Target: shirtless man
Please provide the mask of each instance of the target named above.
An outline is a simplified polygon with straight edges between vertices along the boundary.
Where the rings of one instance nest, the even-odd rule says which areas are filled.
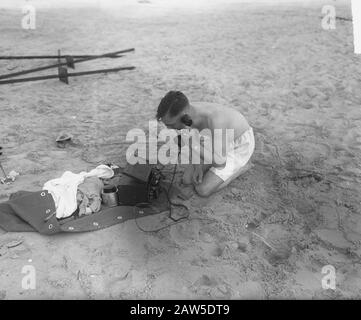
[[[208,129],[211,134],[213,158],[210,164],[188,164],[182,179],[184,184],[193,184],[197,193],[202,197],[206,197],[226,186],[246,170],[247,164],[254,151],[255,145],[253,130],[248,123],[242,114],[235,109],[217,104],[201,102],[190,104],[186,96],[181,91],[170,91],[164,97],[159,104],[156,117],[158,121],[162,121],[169,129],[179,130],[188,128],[192,129],[196,129],[200,132],[204,129]],[[232,129],[234,139],[227,138],[226,129]],[[213,146],[222,144],[222,152],[217,152]],[[222,129],[222,135],[213,134],[215,129]],[[204,149],[203,152],[199,151],[200,158],[204,160]]]

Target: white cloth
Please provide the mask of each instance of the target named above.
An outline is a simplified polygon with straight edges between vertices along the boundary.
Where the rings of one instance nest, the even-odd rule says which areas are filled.
[[[254,135],[252,127],[251,127],[246,131],[239,137],[238,137],[230,147],[230,151],[227,155],[226,160],[226,164],[224,168],[211,167],[210,170],[224,181],[228,180],[230,178],[244,166],[245,166],[251,157],[254,151],[255,147],[255,142]]]
[[[56,209],[56,216],[58,219],[67,217],[74,213],[77,208],[77,191],[79,184],[83,183],[85,178],[95,176],[99,178],[108,179],[114,176],[114,171],[109,167],[105,165],[100,165],[89,172],[80,172],[79,174],[75,174],[69,171],[64,172],[60,178],[53,179],[46,182],[43,187],[43,190],[47,190],[52,196],[54,200]]]

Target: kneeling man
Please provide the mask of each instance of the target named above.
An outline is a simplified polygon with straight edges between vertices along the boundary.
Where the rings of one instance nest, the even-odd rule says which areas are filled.
[[[202,133],[202,137],[210,140],[212,148],[212,160],[207,163],[193,164],[189,164],[184,172],[183,181],[184,184],[193,184],[197,193],[201,196],[206,197],[226,186],[248,168],[247,164],[254,151],[255,145],[253,130],[248,123],[244,116],[238,111],[229,107],[217,104],[205,102],[193,102],[190,104],[186,96],[181,91],[170,91],[164,97],[159,104],[156,117],[158,121],[161,121],[170,129],[180,130],[189,128]],[[206,159],[205,148],[199,148],[198,152],[202,160]],[[209,132],[209,136],[204,136],[202,132]],[[193,153],[198,148],[191,147]],[[221,150],[217,150],[220,145],[222,146]],[[222,134],[215,134],[218,130]],[[233,134],[227,135],[227,131]]]

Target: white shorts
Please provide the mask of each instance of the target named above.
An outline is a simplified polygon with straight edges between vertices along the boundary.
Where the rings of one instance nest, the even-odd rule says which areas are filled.
[[[234,174],[247,164],[253,153],[255,148],[255,141],[252,127],[251,127],[233,142],[234,143],[229,146],[231,150],[227,154],[225,167],[221,168],[211,167],[210,170],[224,181],[228,180]]]

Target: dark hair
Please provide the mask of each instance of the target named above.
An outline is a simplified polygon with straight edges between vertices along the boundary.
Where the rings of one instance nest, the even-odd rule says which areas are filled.
[[[188,99],[182,92],[178,91],[169,91],[162,99],[158,107],[157,113],[156,117],[158,121],[168,113],[169,113],[170,116],[175,116],[177,115],[189,105],[189,103]]]

